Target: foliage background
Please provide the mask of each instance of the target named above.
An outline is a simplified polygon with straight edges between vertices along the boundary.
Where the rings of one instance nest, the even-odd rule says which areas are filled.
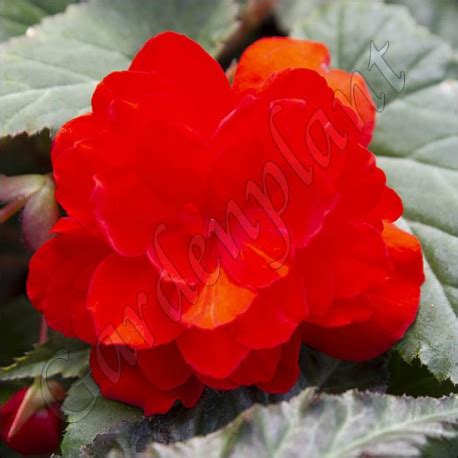
[[[332,66],[363,73],[376,94],[385,93],[386,105],[378,117],[376,133],[371,147],[394,188],[403,196],[406,217],[399,223],[421,239],[428,273],[418,319],[404,340],[390,353],[366,364],[343,363],[305,348],[301,355],[302,376],[295,388],[285,396],[268,396],[250,387],[226,393],[208,390],[198,406],[190,411],[178,407],[166,415],[145,419],[137,409],[98,397],[88,416],[81,422],[69,415],[61,451],[64,456],[103,455],[114,449],[128,457],[144,449],[151,456],[317,456],[356,456],[367,454],[444,457],[458,457],[458,442],[456,438],[458,366],[458,86],[458,2],[454,0],[285,0],[275,1],[189,0],[87,0],[1,0],[0,9],[0,174],[13,175],[50,172],[49,154],[52,138],[61,123],[88,109],[91,94],[98,81],[109,72],[127,67],[132,56],[146,39],[167,28],[191,35],[227,68],[247,44],[264,35],[282,34],[326,42],[332,53]],[[53,374],[71,387],[64,405],[69,411],[77,411],[88,402],[89,391],[77,379],[87,373],[87,348],[55,333],[49,342],[36,348],[40,318],[26,299],[24,285],[30,253],[21,237],[19,216],[0,226],[0,310],[1,342],[0,403],[15,389],[30,382],[57,351],[67,349],[70,358],[53,367]],[[398,94],[378,72],[367,69],[371,39],[380,47],[387,41],[391,44],[386,57],[395,72],[405,71],[407,87]],[[2,446],[0,456],[15,455]],[[168,443],[191,439],[175,446]]]

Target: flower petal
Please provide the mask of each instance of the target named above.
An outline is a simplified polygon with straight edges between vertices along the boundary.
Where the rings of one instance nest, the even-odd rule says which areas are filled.
[[[341,326],[325,328],[317,325],[305,324],[303,336],[304,342],[336,358],[354,361],[361,361],[373,358],[387,350],[403,336],[414,320],[418,309],[420,294],[420,287],[424,279],[423,274],[421,251],[419,243],[415,237],[400,230],[388,223],[383,235],[388,248],[390,258],[393,263],[395,271],[392,277],[381,285],[370,290],[357,299],[363,306],[372,311],[370,318],[366,321],[352,323]]]
[[[251,351],[245,360],[241,364],[237,370],[231,375],[231,380],[235,382],[237,386],[249,386],[272,380],[275,374],[282,355],[281,347],[279,346],[263,350]]]
[[[102,123],[92,115],[84,115],[68,122],[61,128],[55,138],[51,154],[53,166],[53,174],[56,185],[55,197],[71,217],[74,217],[81,221],[92,222],[92,212],[90,206],[90,196],[94,186],[93,175],[95,170],[104,167],[108,156],[107,151],[110,142],[108,132]]]
[[[255,293],[248,289],[238,286],[230,281],[223,269],[221,269],[217,278],[213,284],[204,285],[199,292],[196,302],[190,306],[182,316],[182,322],[191,325],[204,329],[213,329],[233,321],[237,316],[245,312],[250,306],[255,298]]]
[[[138,366],[149,383],[162,390],[168,390],[182,385],[191,377],[192,373],[191,369],[184,361],[175,344],[162,345],[152,349],[138,352]]]
[[[285,393],[293,387],[297,380],[300,374],[299,361],[299,355],[301,346],[300,333],[296,332],[290,340],[281,347],[281,357],[275,373],[271,380],[256,384],[259,388],[269,393]]]
[[[248,354],[249,350],[245,347],[237,343],[230,334],[226,327],[220,327],[213,330],[190,329],[186,331],[178,337],[177,342],[179,348],[186,362],[196,371],[206,376],[218,379],[226,378],[237,368]]]
[[[335,91],[336,97],[347,106],[351,108],[357,115],[360,123],[361,135],[361,143],[366,146],[370,143],[375,126],[376,108],[369,89],[364,79],[360,73],[356,72],[349,73],[339,69],[334,69],[323,73],[329,86]]]
[[[228,218],[228,234],[232,237],[229,241],[225,238],[220,239],[218,244],[220,260],[229,277],[237,284],[256,290],[262,287],[268,286],[287,275],[290,269],[289,265],[292,256],[289,235],[285,226],[276,226],[275,217],[271,218],[269,214],[263,210],[251,211],[245,211],[243,222],[233,218]]]
[[[267,80],[273,73],[289,68],[304,68],[316,70],[326,69],[330,60],[329,50],[322,43],[281,37],[271,37],[258,40],[244,51],[239,61],[233,83],[233,87],[236,92],[241,93],[251,89],[255,90]]]
[[[187,91],[194,103],[195,110],[203,113],[208,122],[209,129],[215,129],[218,123],[233,108],[233,95],[228,81],[220,65],[198,44],[185,36],[172,32],[164,32],[149,40],[137,54],[130,67],[130,71],[156,72],[166,80]]]
[[[70,337],[77,337],[92,343],[96,341],[96,336],[91,314],[87,307],[87,290],[92,277],[97,267],[109,253],[108,247],[100,240],[83,230],[78,230],[62,235],[58,235],[44,244],[35,254],[30,261],[27,285],[27,293],[33,305],[44,314],[49,326]]]
[[[92,349],[90,360],[93,378],[99,386],[103,395],[108,398],[118,400],[135,405],[143,409],[146,416],[166,413],[176,401],[181,400],[186,407],[192,407],[200,397],[204,386],[193,377],[192,377],[183,385],[170,390],[161,390],[148,383],[138,365],[133,361],[122,359],[121,352],[126,350],[122,347],[106,346],[100,345]]]
[[[375,126],[375,118],[376,108],[370,92],[362,75],[356,72],[349,73],[339,69],[329,70],[330,55],[326,46],[320,43],[304,40],[299,40],[282,37],[272,37],[260,39],[246,49],[240,58],[234,78],[233,87],[237,93],[242,94],[248,91],[258,91],[264,83],[276,73],[289,69],[307,69],[314,70],[324,76],[328,84],[333,90],[339,100],[356,114],[355,122],[359,124],[358,128],[361,132],[361,143],[368,146]]]
[[[126,256],[138,256],[146,253],[148,247],[153,241],[155,229],[161,222],[170,220],[170,206],[153,191],[147,181],[137,170],[122,169],[96,176],[96,184],[92,196],[95,217],[96,217],[101,231],[105,236],[109,244],[119,253]]]
[[[111,128],[117,129],[121,132],[134,134],[140,129],[155,121],[163,120],[172,123],[184,125],[205,135],[212,135],[218,119],[208,119],[208,107],[196,103],[196,95],[188,90],[189,88],[179,86],[159,73],[155,72],[133,71],[112,72],[99,83],[92,99],[93,112],[109,123]]]
[[[286,228],[293,246],[305,246],[319,230],[327,215],[335,205],[337,197],[327,172],[317,165],[304,139],[308,123],[325,99],[332,118],[332,93],[321,76],[306,70],[297,70],[292,74],[279,75],[259,98],[248,99],[222,123],[215,137],[213,147],[217,152],[210,176],[213,202],[212,213],[219,222],[228,216],[221,212],[221,208],[239,207],[245,214],[248,209],[265,212],[275,217],[277,226]],[[313,100],[285,99],[273,103],[271,99],[290,90],[291,85],[302,92],[309,92]],[[335,144],[322,134],[316,139],[320,149],[325,152],[329,145],[332,151],[328,154],[334,157]],[[244,178],[239,178],[242,169]],[[305,89],[313,87],[315,92]],[[335,156],[343,156],[341,151]]]
[[[124,255],[133,256],[144,254],[154,239],[156,230],[163,224],[172,227],[183,222],[183,213],[187,215],[186,206],[201,199],[207,170],[206,150],[198,137],[183,127],[161,122],[156,122],[143,131],[139,132],[125,148],[124,154],[132,164],[99,171],[94,176],[94,189],[92,200],[95,215],[107,239],[118,252]]]
[[[303,281],[298,277],[291,275],[275,283],[271,286],[259,292],[257,297],[251,306],[230,328],[234,338],[243,345],[252,349],[260,349],[271,348],[283,343],[289,339],[300,323],[308,314],[308,305],[306,301]]]
[[[102,344],[111,345],[124,345],[139,349],[147,349],[170,342],[183,330],[178,321],[179,309],[178,301],[173,303],[178,309],[169,309],[167,304],[161,302],[158,295],[159,275],[146,258],[124,258],[113,254],[106,258],[99,266],[94,274],[88,293],[88,307],[94,319],[97,334]]]

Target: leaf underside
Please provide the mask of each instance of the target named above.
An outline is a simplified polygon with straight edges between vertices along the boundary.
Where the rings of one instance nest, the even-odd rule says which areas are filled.
[[[167,457],[220,457],[266,456],[287,457],[305,456],[322,457],[383,456],[416,456],[429,438],[455,438],[456,432],[451,425],[456,425],[458,414],[458,398],[452,397],[439,399],[398,397],[366,392],[349,391],[339,396],[318,394],[313,390],[306,390],[289,402],[267,407],[256,406],[245,412],[226,428],[205,437],[196,437],[186,442],[169,445],[153,444],[147,447],[142,456]]]

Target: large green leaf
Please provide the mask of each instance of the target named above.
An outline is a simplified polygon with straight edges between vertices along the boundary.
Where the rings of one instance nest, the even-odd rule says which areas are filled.
[[[443,80],[451,63],[454,51],[447,43],[416,24],[406,8],[392,5],[385,5],[378,2],[348,1],[342,0],[317,9],[304,20],[296,22],[291,33],[293,36],[321,41],[327,44],[332,56],[331,66],[348,70],[361,72],[377,94],[384,93],[386,103]],[[373,66],[369,69],[371,46],[372,41],[379,50],[388,40],[389,46],[385,58],[395,73],[405,72],[405,87],[400,94],[387,82],[384,75]]]
[[[7,40],[11,37],[25,33],[28,28],[42,20],[46,16],[55,14],[65,10],[68,5],[80,0],[12,0],[0,2],[0,42]]]
[[[422,365],[420,361],[416,359],[409,363],[402,358],[397,351],[393,351],[389,363],[389,383],[387,391],[388,394],[399,395],[405,394],[411,396],[424,396],[439,397],[453,393],[458,394],[458,386],[454,385],[450,380],[439,382],[434,375],[430,372],[426,366]]]
[[[290,402],[268,407],[256,406],[242,415],[224,429],[205,437],[197,437],[185,442],[171,445],[151,444],[141,456],[168,457],[211,457],[274,456],[279,458],[300,456],[311,457],[394,456],[416,456],[429,437],[454,437],[456,433],[451,426],[458,421],[458,399],[454,397],[440,399],[397,397],[366,392],[362,393],[350,391],[340,396],[320,395],[311,390],[307,390]]]
[[[304,388],[312,386],[326,392],[334,393],[357,387],[361,389],[382,387],[387,381],[386,366],[384,357],[365,363],[350,363],[337,360],[315,351],[304,347],[300,359],[302,374],[297,384],[290,392],[283,395],[269,395],[255,388],[242,388],[227,392],[219,392],[207,389],[198,404],[191,410],[178,405],[166,415],[157,415],[136,424],[127,423],[132,411],[127,406],[102,399],[94,407],[90,414],[96,416],[101,424],[96,429],[91,421],[74,421],[68,427],[65,443],[78,448],[84,444],[89,444],[97,433],[96,447],[104,447],[107,453],[112,448],[121,449],[128,456],[132,456],[144,447],[144,444],[152,441],[164,443],[187,439],[197,435],[204,435],[215,431],[225,426],[240,413],[256,403],[269,404],[286,400],[301,392]],[[108,405],[115,406],[117,422],[104,418],[111,415]],[[67,403],[77,394],[88,391],[81,385],[78,390],[70,394]],[[97,456],[106,456],[99,448]],[[84,450],[90,455],[91,446]],[[110,428],[103,427],[110,422]],[[123,407],[127,409],[124,416]]]
[[[296,22],[298,18],[305,19],[316,7],[330,3],[332,0],[277,0],[275,7],[275,16],[281,29],[285,31],[290,31],[294,23]]]
[[[428,27],[431,31],[449,41],[455,49],[458,49],[458,2],[455,0],[387,0],[387,3],[396,3],[406,5],[411,13],[419,23]]]
[[[411,362],[417,355],[440,380],[448,378],[458,384],[458,320],[457,315],[458,285],[458,87],[456,82],[443,81],[454,53],[449,45],[416,24],[404,7],[368,2],[342,1],[319,9],[305,21],[296,23],[292,35],[325,42],[331,50],[334,66],[351,71],[358,70],[363,74],[376,94],[385,94],[385,104],[378,116],[377,126],[371,148],[379,157],[379,163],[387,173],[389,183],[401,194],[405,208],[405,222],[421,241],[425,255],[427,279],[422,291],[421,307],[416,321],[399,347],[403,356]],[[389,47],[384,57],[395,74],[405,73],[405,87],[397,86],[392,73],[388,75],[393,87],[376,67],[369,68],[372,39],[379,50],[389,40]]]
[[[422,450],[421,456],[424,458],[456,458],[458,455],[458,433],[455,438],[451,439],[434,439],[429,442]]]
[[[27,36],[12,40],[0,47],[0,136],[14,135],[24,131],[30,134],[47,127],[54,131],[64,122],[73,117],[89,110],[91,95],[98,81],[111,71],[125,69],[129,64],[133,56],[147,39],[160,32],[169,29],[185,33],[197,40],[212,54],[216,54],[235,24],[236,7],[232,0],[171,0],[166,2],[137,0],[90,0],[89,2],[70,6],[64,14],[48,18],[29,32]]]
[[[63,411],[67,418],[68,422],[63,441],[61,445],[61,449],[65,457],[76,457],[80,456],[80,447],[92,441],[99,431],[105,431],[122,421],[130,422],[134,422],[138,421],[142,418],[142,414],[140,410],[124,404],[106,399],[100,396],[98,387],[91,377],[87,376],[82,379],[77,381],[70,389],[66,399],[63,404]],[[132,389],[136,389],[133,385]]]
[[[89,351],[86,345],[80,341],[66,338],[59,334],[55,333],[46,343],[36,345],[34,349],[23,356],[16,358],[14,364],[4,368],[0,369],[0,381],[16,380],[26,378],[33,378],[39,376],[49,377],[59,375],[66,377],[76,377],[81,375],[88,369],[89,361]]]

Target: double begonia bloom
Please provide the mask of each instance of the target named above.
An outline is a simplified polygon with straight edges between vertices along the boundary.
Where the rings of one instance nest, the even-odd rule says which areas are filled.
[[[147,42],[134,59],[128,71],[110,73],[96,88],[92,101],[92,113],[71,120],[57,133],[52,152],[56,197],[68,215],[53,228],[56,235],[33,256],[28,283],[29,297],[54,329],[92,344],[91,364],[94,377],[105,396],[143,407],[146,414],[167,411],[178,399],[188,408],[197,402],[205,385],[219,390],[255,385],[270,393],[283,393],[293,386],[299,374],[298,357],[302,342],[335,357],[359,362],[382,354],[404,335],[416,315],[423,276],[421,248],[416,238],[392,225],[402,214],[402,203],[367,148],[375,123],[375,107],[362,76],[329,69],[330,54],[323,44],[286,38],[265,38],[254,43],[242,55],[231,86],[220,65],[195,42],[177,33],[165,32]]]

